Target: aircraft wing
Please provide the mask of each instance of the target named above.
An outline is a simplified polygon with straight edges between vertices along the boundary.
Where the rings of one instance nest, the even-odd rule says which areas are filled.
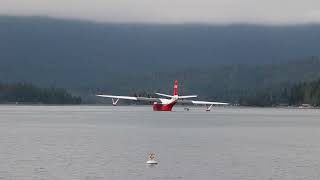
[[[187,104],[193,104],[208,105],[228,105],[229,103],[218,102],[202,101],[185,100],[178,100],[178,103]]]
[[[124,99],[128,100],[141,101],[158,102],[161,102],[160,98],[156,98],[140,97],[126,96],[122,96],[106,95],[97,95],[95,96],[102,97],[117,99]]]

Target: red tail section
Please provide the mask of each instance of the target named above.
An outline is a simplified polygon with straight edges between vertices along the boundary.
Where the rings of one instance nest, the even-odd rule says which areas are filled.
[[[178,95],[178,82],[179,81],[175,80],[174,89],[173,95],[176,96],[174,95]]]

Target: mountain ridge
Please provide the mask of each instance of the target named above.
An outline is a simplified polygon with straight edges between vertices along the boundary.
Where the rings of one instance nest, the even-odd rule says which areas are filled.
[[[236,80],[228,86],[227,83],[231,76],[240,76],[248,71],[259,77],[257,81],[262,81],[264,75],[277,79],[281,77],[275,77],[264,71],[274,72],[272,68],[259,70],[259,65],[285,64],[307,57],[318,57],[320,50],[320,24],[280,26],[250,25],[246,24],[226,25],[202,25],[188,24],[184,25],[146,24],[107,24],[76,20],[56,19],[45,17],[20,17],[0,16],[0,82],[29,82],[42,87],[63,87],[82,92],[95,92],[99,90],[117,91],[121,93],[134,93],[139,88],[147,90],[169,87],[174,75],[180,76],[191,73],[195,80],[189,81],[190,87],[186,88],[186,92],[197,91],[206,97],[215,98],[237,86],[249,85],[251,76],[247,75],[243,80]],[[211,88],[220,92],[216,94],[194,89],[199,88]],[[165,78],[156,78],[150,81],[147,77],[157,73]],[[208,79],[197,87],[196,79]],[[220,82],[208,81],[213,77],[220,77]],[[312,67],[307,67],[300,75],[308,72],[308,68],[312,69],[312,73],[316,73]],[[224,88],[217,90],[214,85]],[[140,79],[148,79],[142,84]],[[303,80],[312,79],[311,75]],[[216,75],[210,71],[218,72]],[[285,71],[290,71],[291,66]],[[297,76],[294,80],[300,79]],[[202,84],[209,84],[206,87]],[[190,68],[193,72],[188,72]],[[169,78],[166,74],[170,74]],[[283,77],[287,81],[287,77]]]

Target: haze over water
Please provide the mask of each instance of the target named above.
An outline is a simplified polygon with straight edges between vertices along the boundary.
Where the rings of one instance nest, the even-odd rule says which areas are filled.
[[[312,109],[237,108],[217,108],[205,113],[204,108],[193,108],[189,111],[183,111],[183,107],[176,107],[174,112],[153,112],[150,106],[129,106],[125,107],[93,106],[0,106],[0,179],[12,179],[27,180],[48,179],[52,180],[65,179],[71,180],[82,179],[126,179],[130,180],[153,179],[190,179],[207,180],[216,179],[220,180],[275,179],[287,180],[304,179],[320,179],[320,110]],[[145,163],[149,152],[155,152],[159,162],[156,167],[148,167]]]

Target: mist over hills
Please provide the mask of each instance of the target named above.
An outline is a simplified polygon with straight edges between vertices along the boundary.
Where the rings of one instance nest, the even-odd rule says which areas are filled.
[[[42,87],[55,86],[86,91],[116,91],[120,93],[131,93],[142,89],[152,91],[170,89],[173,79],[180,79],[185,93],[194,92],[210,98],[231,99],[244,89],[254,89],[259,86],[266,87],[273,84],[313,79],[318,76],[319,65],[317,56],[320,51],[320,25],[263,26],[255,25],[210,25],[188,24],[183,25],[131,24],[101,24],[83,21],[55,19],[40,17],[18,17],[0,16],[0,81],[7,82],[31,82]]]

